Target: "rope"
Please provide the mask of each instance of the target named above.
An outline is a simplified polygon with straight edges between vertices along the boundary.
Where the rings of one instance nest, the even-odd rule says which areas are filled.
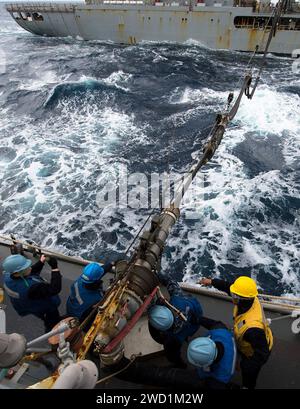
[[[279,307],[280,307],[287,310],[296,310],[294,309],[298,307],[296,305],[280,303],[277,303],[269,301],[259,300],[264,304],[272,306]]]
[[[281,317],[273,318],[275,319],[267,318],[267,319],[270,324],[274,322],[275,321],[277,321],[291,317],[295,318],[300,315],[300,310],[297,310],[295,311],[291,314],[285,315]]]
[[[127,255],[129,251],[135,242],[146,225],[153,214],[155,210],[154,208],[151,212],[142,226],[139,230],[137,234],[135,236],[131,243],[128,247],[125,253],[125,255]]]
[[[138,238],[140,234],[146,225],[153,214],[154,214],[156,207],[154,207],[152,211],[149,215],[146,220],[143,224],[130,243],[125,252],[125,256],[127,255],[129,251],[132,247]],[[210,131],[208,137],[209,138],[216,126],[216,124],[211,125],[210,123],[210,125],[202,129],[197,137],[198,139],[202,133],[206,130],[210,128],[212,129]],[[172,185],[170,187],[172,188],[174,184],[182,180],[180,179],[182,178],[172,181]],[[160,205],[160,201],[159,198],[155,206],[159,206]],[[162,197],[166,191],[167,187],[162,193]],[[168,170],[169,168],[169,155],[168,157]]]
[[[293,298],[278,296],[268,295],[264,294],[260,294],[257,296],[264,298],[268,298],[281,300],[285,301],[284,300],[297,303],[300,303],[300,298]]]
[[[258,73],[256,77],[255,83],[253,87],[251,93],[249,89],[250,87],[250,82],[248,88],[245,93],[248,99],[252,99],[256,90],[259,81],[264,67],[266,62],[268,50],[273,36],[275,36],[277,28],[277,25],[283,11],[284,5],[285,0],[279,0],[278,7],[277,9],[274,9],[272,14],[269,18],[264,28],[264,32],[259,45],[256,46],[254,51],[249,60],[247,65],[245,69],[245,74],[247,77],[249,67],[250,67],[255,56],[261,47],[264,40],[265,34],[269,25],[270,20],[273,19],[272,25],[270,31],[266,44],[264,51],[263,59],[262,59]],[[242,81],[242,76],[237,84],[240,85]],[[252,67],[250,71],[252,78]]]
[[[273,300],[290,301],[288,302],[300,303],[300,298],[292,298],[280,296],[276,296],[267,294],[258,294],[259,298],[265,298]],[[27,245],[27,243],[25,243],[19,240],[16,240],[6,236],[0,235],[0,239],[2,239],[8,241],[13,241],[20,244]],[[81,324],[79,328],[85,327],[84,326],[92,316],[95,311],[94,309],[88,316]],[[76,262],[80,261],[75,257],[71,256],[67,256],[70,262]],[[52,254],[58,257],[62,256],[63,257],[67,257],[60,253],[52,252],[51,253]],[[193,288],[193,285],[191,284],[184,283],[183,287],[186,287]],[[89,263],[93,261],[81,259],[83,263]],[[147,220],[146,222],[140,230],[141,231],[149,219],[151,215],[150,215]],[[44,250],[43,253],[50,253],[48,250]],[[99,303],[94,307],[96,308],[101,304]],[[288,305],[286,304],[282,304],[287,307]],[[266,302],[267,303],[268,302],[264,300],[264,302]],[[28,245],[29,247],[32,245]],[[279,305],[281,304],[277,304],[275,305]]]
[[[274,9],[270,17],[269,17],[267,22],[264,27],[263,35],[260,41],[260,44],[256,46],[254,51],[246,67],[246,71],[251,64],[254,57],[261,48],[262,45],[264,40],[264,36],[267,30],[267,28],[269,25],[270,20],[275,16],[275,9]],[[272,26],[271,29],[272,31]]]
[[[300,298],[292,298],[280,296],[276,296],[267,294],[259,294],[259,298],[264,298],[274,300],[287,301],[295,303],[300,303]],[[6,240],[7,241],[11,241],[25,245],[27,245],[27,243],[25,243],[19,240],[16,240],[6,236],[0,235],[0,239]],[[84,326],[92,316],[94,314],[95,310],[93,310],[83,322],[80,326],[79,328],[85,327]],[[67,256],[70,262],[76,262],[80,261],[75,257],[69,256]],[[65,257],[62,253],[57,253],[53,251],[51,254],[56,255],[54,256],[61,257],[59,256]],[[50,253],[48,250],[44,250],[39,247],[35,247],[38,249],[41,249],[43,253]],[[141,231],[151,216],[151,214],[147,219],[146,223],[144,223],[143,227],[139,230]],[[193,287],[192,283],[191,285],[184,283],[184,286],[187,286],[192,288]],[[93,262],[82,259],[82,262],[89,262],[87,263]],[[288,307],[288,305],[287,304],[283,304],[284,306]],[[95,308],[99,306],[99,302]],[[267,303],[269,301],[263,300]],[[277,305],[281,305],[281,304],[275,304]],[[138,237],[138,234],[135,236]],[[28,245],[29,247],[32,245]]]
[[[163,301],[169,308],[170,309],[174,311],[183,321],[187,322],[187,317],[178,309],[170,303],[168,301],[163,295],[160,289],[161,288],[158,288],[158,292],[159,296]]]
[[[283,11],[284,1],[279,0],[278,4],[278,8],[274,10],[274,14],[273,18],[272,25],[267,42],[265,48],[263,57],[254,85],[251,92],[248,93],[247,96],[250,100],[252,99],[256,90],[261,74],[266,62],[268,50],[273,36],[275,36],[277,28],[277,25]]]
[[[75,264],[86,265],[93,262],[94,261],[88,260],[86,260],[79,257],[78,258],[73,256],[67,256],[61,253],[54,251],[44,249],[41,247],[37,245],[18,240],[14,238],[2,235],[0,235],[0,239],[2,240],[11,242],[15,244],[21,244],[26,247],[24,249],[29,252],[34,252],[32,251],[36,250],[38,254],[43,254],[56,257],[62,260],[77,263]]]
[[[118,371],[108,376],[97,381],[96,385],[107,381],[108,380],[114,377],[128,369],[136,359],[137,357],[136,355],[132,355],[130,359],[130,361],[125,367]]]
[[[15,244],[20,244],[25,245],[30,248],[31,247],[33,251],[34,249],[37,250],[41,251],[42,249],[42,248],[35,244],[36,243],[32,244],[25,242],[23,242],[12,237],[11,237],[0,235],[0,239],[7,241],[10,241],[14,243]]]
[[[269,18],[266,25],[265,25],[262,38],[261,38],[259,46],[258,44],[257,44],[244,70],[244,76],[248,73],[249,73],[249,68],[252,76],[252,71],[253,67],[251,67],[253,59],[261,48],[262,44],[264,40],[264,36],[266,32],[268,26],[271,19],[272,18],[273,18],[275,14],[275,10],[273,10],[272,14]],[[239,87],[242,84],[243,80],[244,77],[241,77],[240,78],[237,84],[238,84]]]
[[[184,283],[180,283],[180,286],[183,290],[192,291],[196,293],[202,293],[202,291],[205,291],[210,294],[215,295],[221,295],[230,298],[226,293],[219,291],[212,290],[208,290],[206,287],[200,286],[195,286],[192,284]],[[274,299],[275,300],[284,300],[288,301],[292,303],[294,302],[297,303],[295,304],[300,303],[300,299],[296,298],[297,299],[291,299],[287,297],[273,296],[272,295],[258,294],[259,299],[260,298],[269,298],[270,300]],[[276,306],[280,306],[288,309],[290,308],[294,308],[294,310],[297,306],[296,305],[281,303],[274,303],[270,301],[262,300],[261,300],[263,303],[272,305]]]

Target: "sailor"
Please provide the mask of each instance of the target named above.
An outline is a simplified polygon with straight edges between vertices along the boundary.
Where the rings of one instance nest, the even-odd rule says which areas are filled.
[[[200,323],[200,319],[202,315],[202,307],[197,299],[188,295],[184,295],[178,283],[165,276],[160,274],[159,277],[161,284],[165,285],[170,295],[170,304],[183,314],[187,318],[186,322],[171,309],[164,305],[164,301],[160,299],[149,310],[149,330],[152,337],[156,342],[164,345],[164,349],[167,359],[179,368],[185,368],[186,365],[181,356],[181,351],[183,343],[199,329]]]
[[[97,263],[91,263],[84,268],[82,273],[78,279],[72,284],[70,294],[67,301],[67,315],[78,318],[80,322],[83,322],[90,313],[95,305],[101,301],[104,295],[103,290],[103,284],[102,279],[105,274],[112,271],[114,263],[108,263],[102,267]]]
[[[16,312],[21,316],[25,316],[31,314],[39,318],[44,321],[45,331],[48,332],[60,321],[60,317],[58,309],[60,302],[59,294],[61,290],[61,277],[56,258],[51,258],[47,261],[51,268],[51,279],[50,283],[46,282],[40,275],[46,261],[46,257],[42,255],[37,263],[32,266],[32,261],[19,254],[8,256],[2,263],[4,278],[4,288]]]
[[[270,355],[273,344],[273,337],[272,332],[265,317],[263,309],[257,297],[258,293],[256,284],[254,280],[245,276],[241,276],[232,284],[226,281],[218,279],[202,278],[199,283],[206,286],[211,285],[221,291],[223,291],[232,296],[234,307],[233,315],[234,323],[234,333],[238,349],[241,359],[240,364],[242,375],[243,387],[253,390],[256,386],[257,378],[262,367],[267,361]]]
[[[193,339],[189,344],[187,351],[187,357],[189,362],[198,368],[197,372],[200,379],[205,381],[205,388],[210,389],[224,389],[232,387],[230,382],[233,375],[234,375],[236,362],[236,347],[233,334],[223,322],[204,317],[200,317],[200,325],[209,330],[205,336]]]

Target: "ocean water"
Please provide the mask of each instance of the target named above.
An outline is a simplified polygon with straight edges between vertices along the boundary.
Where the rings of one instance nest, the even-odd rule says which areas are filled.
[[[43,246],[69,254],[97,260],[120,258],[152,210],[108,207],[102,210],[95,201],[102,181],[111,179],[119,165],[127,166],[129,173],[140,172],[148,176],[154,172],[185,172],[200,151],[216,113],[224,109],[229,91],[238,92],[239,81],[250,57],[245,53],[209,50],[192,41],[180,46],[175,44],[143,44],[135,46],[125,46],[96,42],[38,37],[23,31],[0,6],[0,12],[0,150],[0,234],[14,233],[19,239],[30,239]],[[163,260],[163,269],[177,279],[192,282],[200,277],[212,275],[232,279],[241,274],[252,275],[265,293],[300,295],[299,241],[300,177],[300,76],[292,72],[292,58],[269,55],[267,65],[254,99],[250,101],[244,99],[239,112],[227,131],[216,155],[203,172],[205,183],[199,189],[195,187],[186,195],[197,204],[197,217],[188,218],[189,205],[182,207],[182,216],[170,235]]]

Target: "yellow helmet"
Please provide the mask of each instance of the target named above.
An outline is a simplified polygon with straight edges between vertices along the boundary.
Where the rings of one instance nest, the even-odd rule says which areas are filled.
[[[232,293],[238,295],[242,297],[251,298],[256,297],[258,294],[256,283],[254,280],[246,276],[242,276],[235,280],[235,282],[230,287],[231,294]]]

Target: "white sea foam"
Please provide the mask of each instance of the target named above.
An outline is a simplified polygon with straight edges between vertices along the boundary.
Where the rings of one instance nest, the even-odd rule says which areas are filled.
[[[290,226],[279,225],[276,216],[263,223],[247,214],[265,213],[266,208],[261,199],[268,198],[275,203],[286,195],[299,198],[292,174],[288,177],[284,175],[278,170],[261,173],[250,179],[245,171],[243,162],[231,153],[232,149],[247,138],[247,132],[254,133],[258,139],[268,139],[275,135],[280,138],[285,161],[289,164],[299,160],[300,110],[299,97],[274,91],[267,87],[259,89],[252,103],[244,99],[235,121],[240,127],[228,130],[220,147],[213,161],[215,165],[204,171],[208,186],[203,190],[213,198],[203,200],[203,192],[199,196],[198,213],[202,216],[193,228],[182,225],[184,238],[181,242],[183,253],[188,253],[189,262],[186,267],[185,280],[195,281],[191,272],[206,276],[206,271],[193,256],[196,244],[198,258],[208,249],[217,270],[222,265],[229,264],[229,257],[234,257],[233,265],[246,269],[255,276],[259,270],[274,277],[274,266],[281,274],[276,279],[293,289],[292,293],[299,294],[300,286],[296,260],[298,260],[300,254],[299,241],[299,220]],[[171,245],[178,246],[177,240],[171,239]],[[245,231],[246,237],[240,238],[240,231]],[[203,230],[209,232],[209,235],[200,236]],[[246,228],[242,221],[249,218]],[[236,247],[240,247],[241,253],[236,253]],[[251,233],[251,239],[247,237],[247,233]]]
[[[184,45],[189,46],[198,46],[196,47],[202,48],[206,50],[212,50],[212,48],[211,48],[207,45],[198,40],[193,39],[189,39],[184,42]]]
[[[267,273],[272,274],[269,266],[273,263],[282,273],[281,280],[289,284],[295,293],[299,290],[297,275],[290,260],[300,255],[297,245],[285,245],[279,234],[276,222],[261,224],[254,220],[245,229],[237,217],[240,212],[246,212],[252,208],[264,210],[264,206],[259,199],[267,195],[274,200],[281,197],[283,190],[288,189],[293,196],[292,188],[277,170],[259,174],[250,180],[245,172],[243,162],[231,153],[233,148],[246,139],[247,132],[256,132],[258,138],[266,138],[270,125],[272,133],[281,136],[284,145],[286,127],[296,133],[297,129],[294,122],[289,117],[291,110],[287,108],[290,96],[283,94],[283,104],[267,103],[275,97],[273,91],[267,88],[257,93],[257,105],[251,105],[244,101],[235,122],[241,126],[228,130],[213,162],[214,166],[207,168],[205,174],[208,185],[196,200],[201,217],[192,227],[186,225],[182,220],[180,224],[180,237],[170,236],[170,245],[174,246],[173,261],[185,254],[188,260],[186,264],[184,280],[193,280],[206,272],[199,266],[198,260],[208,248],[217,272],[220,265],[228,264],[228,255],[234,251],[237,241],[241,240],[242,252],[235,260],[236,267],[249,269],[255,275],[254,266],[264,268]],[[50,214],[62,214],[58,229],[54,228],[44,239],[42,233],[47,227],[47,217],[40,225],[36,234],[45,245],[50,239],[55,243],[59,230],[63,230],[64,237],[71,240],[82,232],[94,230],[93,221],[99,212],[92,206],[86,210],[80,210],[81,218],[91,220],[77,231],[72,227],[79,210],[71,207],[67,197],[73,193],[72,201],[78,201],[84,190],[77,187],[72,193],[69,189],[62,198],[59,192],[61,180],[71,184],[90,179],[92,170],[96,167],[101,168],[103,172],[111,172],[112,161],[106,163],[111,147],[130,134],[139,141],[147,135],[134,125],[134,118],[106,107],[102,110],[85,105],[83,112],[73,111],[69,103],[61,103],[62,122],[56,124],[52,122],[45,123],[42,129],[35,129],[30,125],[21,130],[20,134],[26,139],[27,145],[39,142],[41,133],[45,144],[42,148],[59,155],[59,170],[53,175],[43,178],[38,175],[42,168],[40,161],[33,162],[25,172],[34,188],[24,193],[14,194],[14,202],[35,197],[34,206],[45,202],[42,185],[46,183],[54,188],[54,192],[46,197],[57,202]],[[125,211],[120,216],[125,226],[135,226],[131,234],[137,232],[141,224],[141,216],[139,212]],[[18,225],[21,230],[30,224],[31,216],[30,210],[26,215],[22,214],[6,226],[7,231],[13,231]],[[117,225],[110,222],[115,213],[113,209],[105,209],[101,213],[101,224],[105,223],[107,232],[115,232]],[[252,231],[253,239],[238,239],[235,229]],[[201,92],[187,92],[182,96],[188,100],[202,101]],[[118,246],[125,249],[129,240],[117,231]],[[209,95],[216,101],[223,98],[213,90],[205,90],[203,95]],[[63,140],[57,147],[52,138],[53,133]],[[69,149],[77,146],[83,148],[80,154],[72,153]],[[275,253],[276,259],[271,258],[273,244],[281,250]],[[61,213],[59,209],[68,205],[69,211]],[[64,139],[74,142],[64,148]],[[203,194],[213,196],[203,202]],[[185,114],[181,114],[183,123],[188,120]],[[18,151],[20,156],[26,150],[21,147]],[[60,128],[63,122],[69,124],[64,129]],[[203,230],[208,231],[209,235],[200,235]],[[100,152],[104,152],[105,160],[102,161]],[[100,131],[101,138],[93,136]],[[264,117],[260,116],[261,110],[265,111]],[[286,234],[298,234],[292,230]],[[259,126],[254,123],[257,116]],[[34,156],[38,156],[42,153],[37,151]],[[275,106],[276,112],[270,112]],[[8,200],[6,205],[13,204]],[[290,140],[288,136],[286,143]]]
[[[139,230],[149,212],[126,209],[117,211],[111,208],[99,209],[96,204],[97,185],[95,181],[112,177],[118,161],[129,165],[136,161],[153,161],[154,141],[149,140],[150,123],[144,123],[132,112],[124,111],[118,106],[115,87],[129,92],[133,76],[124,72],[124,59],[136,52],[137,47],[113,48],[66,39],[58,46],[49,39],[44,39],[43,54],[46,58],[39,66],[39,47],[33,47],[33,54],[24,53],[22,63],[28,65],[27,82],[18,78],[17,66],[20,50],[17,42],[13,42],[10,63],[10,86],[29,91],[48,90],[49,101],[58,85],[94,85],[101,93],[86,92],[87,97],[60,93],[54,103],[55,114],[51,116],[51,106],[45,110],[45,117],[36,119],[20,112],[17,116],[11,107],[0,111],[1,137],[0,148],[6,147],[15,152],[0,162],[2,231],[32,238],[41,244],[68,253],[94,256],[95,250],[102,246],[107,251],[120,252],[127,248],[132,238]],[[259,87],[253,101],[244,100],[232,127],[227,131],[214,159],[204,170],[206,185],[201,189],[188,192],[187,197],[197,205],[197,219],[192,221],[184,219],[189,210],[188,204],[182,211],[182,217],[171,233],[169,241],[169,256],[164,257],[163,266],[171,272],[177,262],[183,270],[185,281],[193,281],[213,270],[219,276],[233,266],[258,278],[259,286],[264,287],[264,280],[273,280],[276,285],[285,284],[284,293],[300,294],[299,271],[299,218],[285,223],[280,214],[276,214],[276,204],[288,197],[299,199],[299,185],[296,180],[296,173],[281,170],[299,163],[300,108],[298,96],[267,85]],[[189,85],[175,84],[172,93],[161,95],[175,113],[165,117],[163,125],[172,132],[172,127],[189,126],[189,121],[224,108],[230,90],[220,92],[206,85],[198,90]],[[248,141],[249,135],[272,145],[273,137],[279,142],[279,149],[283,156],[282,166],[250,175],[242,158],[237,157],[235,150],[241,143]],[[171,63],[180,71],[186,61],[183,57],[191,58],[199,64],[209,58],[201,47],[187,45],[181,48],[176,44],[176,52],[165,46],[159,46],[154,53],[152,47],[138,46],[140,60],[145,56],[155,63],[163,63],[169,55],[178,59]],[[54,60],[62,66],[78,56],[90,62],[92,52],[105,64],[112,64],[112,70],[99,71],[99,77],[89,70],[85,76],[71,65],[72,76],[60,75],[47,59]],[[297,86],[297,79],[293,79],[288,64],[280,61],[281,86]],[[220,71],[224,65],[214,52],[215,61],[207,61]],[[131,154],[151,143],[148,151],[141,157]],[[275,206],[274,215],[267,213],[266,198]],[[267,76],[277,82],[278,70]],[[133,145],[137,147],[127,155],[126,149]],[[33,74],[41,71],[46,74],[42,77]],[[237,64],[233,69],[239,71],[242,66]],[[3,220],[9,220],[4,226]]]
[[[15,119],[13,126],[14,131],[7,115],[1,116],[1,123],[9,136],[5,140],[4,145],[17,148],[13,141],[16,136],[22,138],[23,142],[17,146],[18,154],[14,167],[15,177],[26,181],[28,187],[22,191],[18,191],[16,186],[11,188],[8,176],[12,169],[8,167],[0,167],[0,177],[3,182],[1,190],[12,189],[9,195],[1,205],[2,211],[6,211],[11,205],[16,211],[12,220],[5,225],[5,231],[9,232],[23,231],[27,237],[31,235],[43,245],[50,245],[57,242],[58,234],[62,233],[65,238],[73,241],[76,236],[88,232],[95,231],[95,221],[98,220],[102,211],[96,206],[96,198],[97,186],[90,186],[91,181],[95,181],[95,172],[109,175],[114,165],[121,160],[114,157],[113,151],[118,143],[126,144],[128,140],[138,143],[147,137],[145,131],[135,125],[135,116],[115,111],[109,107],[101,107],[84,104],[84,108],[74,109],[71,103],[62,101],[60,104],[61,116],[59,121],[49,119],[41,124],[37,125],[29,118],[20,118],[19,127]],[[80,214],[80,220],[85,220],[84,225],[80,224],[77,230],[74,225]],[[93,248],[93,242],[84,247],[86,252]],[[68,252],[63,246],[56,244],[55,247]],[[107,226],[107,231],[112,231],[113,227]],[[85,194],[90,202],[83,200]],[[48,228],[51,219],[51,229]]]
[[[104,83],[110,85],[112,85],[125,91],[129,91],[129,87],[128,89],[125,85],[129,82],[132,77],[132,75],[124,72],[121,69],[120,71],[114,72],[108,77],[103,80]]]
[[[287,163],[291,164],[300,159],[300,96],[276,92],[267,87],[260,87],[255,96],[254,103],[248,100],[244,100],[237,117],[241,124],[246,124],[248,131],[255,132],[258,137],[264,137],[267,133],[272,133],[280,137],[283,148],[283,153]]]
[[[40,75],[35,78],[31,79],[27,79],[26,82],[24,81],[20,83],[19,89],[22,90],[36,91],[46,86],[57,84],[59,80],[57,77],[57,74],[53,71],[45,71],[40,73]]]
[[[153,63],[159,63],[163,61],[167,61],[168,59],[157,52],[153,50],[152,51],[152,52],[155,56],[153,60]]]
[[[196,89],[176,87],[174,91],[171,94],[168,102],[171,104],[180,104],[193,103],[197,102],[202,104],[207,103],[210,105],[215,106],[216,103],[223,103],[227,101],[228,91],[218,92],[208,88]]]

